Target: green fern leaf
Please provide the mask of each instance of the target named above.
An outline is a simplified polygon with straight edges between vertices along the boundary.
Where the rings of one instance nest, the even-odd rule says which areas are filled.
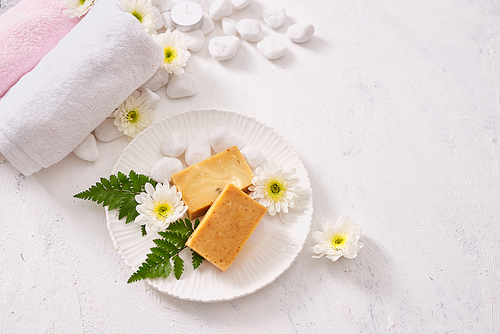
[[[195,269],[196,270],[202,263],[204,259],[202,256],[197,253],[193,251],[192,252],[192,261],[193,269]]]
[[[168,230],[163,232],[158,232],[159,234],[173,244],[179,247],[183,247],[188,238],[188,236],[183,236],[174,232]]]
[[[138,174],[131,170],[128,177],[120,171],[115,175],[111,175],[109,179],[101,178],[99,182],[88,189],[73,196],[76,198],[90,200],[108,207],[108,210],[119,209],[118,219],[126,218],[126,223],[132,222],[139,214],[136,210],[137,202],[134,197],[145,190],[145,184],[150,183],[156,187],[156,182],[147,176],[142,174]]]
[[[187,247],[185,243],[194,230],[193,227],[197,224],[192,224],[189,219],[180,219],[169,225],[169,230],[158,233],[161,237],[153,240],[155,246],[150,249],[151,253],[147,254],[145,261],[134,274],[132,274],[127,283],[135,282],[146,278],[167,277],[173,269],[175,278],[179,280],[184,272],[184,262],[178,254]],[[198,254],[192,251],[192,265],[195,270],[201,265],[203,258]]]
[[[184,261],[177,255],[173,257],[174,263],[174,274],[177,280],[179,280],[182,275],[184,271]]]
[[[179,220],[169,225],[168,230],[169,230],[183,237],[189,235],[193,230],[190,222],[186,218],[186,221],[190,223],[189,224],[184,221],[185,220],[179,219]]]

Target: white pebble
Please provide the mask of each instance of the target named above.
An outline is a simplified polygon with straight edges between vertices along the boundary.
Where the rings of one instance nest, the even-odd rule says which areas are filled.
[[[183,154],[187,146],[187,142],[185,137],[181,133],[175,132],[171,132],[166,135],[160,144],[160,148],[163,154],[167,156],[176,158]]]
[[[172,175],[182,170],[183,168],[182,162],[179,159],[170,157],[163,157],[154,164],[149,173],[149,175],[153,180],[157,182],[164,183],[170,182]]]
[[[270,8],[265,10],[264,10],[262,14],[264,22],[270,27],[273,29],[277,29],[285,24],[287,18],[285,9],[283,8]]]
[[[231,1],[234,9],[242,9],[246,7],[250,4],[251,0],[233,0]]]
[[[210,6],[209,13],[210,17],[214,20],[218,20],[222,19],[222,17],[230,16],[233,12],[233,6],[231,2],[231,0],[215,0],[213,4]]]
[[[201,30],[198,29],[193,31],[187,32],[179,32],[180,35],[182,40],[188,42],[189,44],[188,49],[191,51],[196,52],[202,49],[203,46],[205,42],[205,37]]]
[[[216,37],[212,39],[209,44],[209,52],[213,58],[219,61],[226,60],[234,57],[240,45],[240,41],[238,37],[234,36],[222,36],[220,37]]]
[[[153,14],[154,12],[157,22],[156,20],[155,30],[158,30],[162,28],[164,24],[162,15],[157,7],[153,6],[152,5]]]
[[[133,98],[138,98],[140,95],[141,94],[139,90],[134,90],[136,91],[132,92],[131,96],[135,97]]]
[[[169,82],[169,74],[167,70],[161,67],[160,67],[152,77],[138,89],[142,91],[147,88],[148,88],[152,91],[156,91]]]
[[[195,0],[195,2],[196,2],[202,6],[204,12],[208,12],[211,5],[213,1],[214,0]],[[176,1],[179,2],[178,0]]]
[[[287,36],[292,42],[299,43],[303,43],[307,41],[314,35],[315,29],[313,25],[308,23],[300,22],[290,26],[287,30]]]
[[[199,28],[204,35],[208,34],[209,33],[213,30],[215,26],[214,22],[207,13],[204,12],[203,15],[203,21],[201,27]]]
[[[171,18],[171,16],[170,11],[168,12],[162,12],[162,16],[164,24],[164,28],[172,31],[175,30],[176,27]]]
[[[184,73],[177,75],[172,76],[166,88],[166,92],[167,96],[173,99],[192,96],[196,94],[195,81],[193,77],[189,73],[184,72]]]
[[[260,151],[251,146],[245,146],[244,148],[240,150],[241,153],[250,167],[251,168],[253,169],[260,165],[264,159],[264,158]]]
[[[148,88],[145,88],[142,92],[143,96],[144,96],[148,103],[149,108],[153,109],[157,107],[159,104],[160,100],[160,96],[157,94],[153,92]]]
[[[281,57],[285,54],[286,50],[286,45],[282,41],[275,37],[267,36],[261,41],[256,45],[257,49],[268,59],[276,59]]]
[[[210,144],[215,153],[219,153],[231,147],[236,146],[240,149],[243,148],[244,144],[242,140],[229,132],[227,128],[223,127],[218,127],[210,134],[209,139]]]
[[[237,36],[238,33],[236,28],[237,22],[236,20],[229,18],[224,17],[221,21],[223,31],[226,36]]]
[[[197,131],[190,134],[187,139],[187,147],[185,153],[185,160],[188,166],[191,166],[197,163],[207,159],[211,156],[211,150],[209,141],[208,136],[205,132],[201,131]]]
[[[110,119],[108,118],[103,121],[94,131],[95,138],[103,142],[108,142],[120,138],[125,134],[120,131],[119,131],[117,127],[114,123],[114,119]]]
[[[89,134],[73,151],[78,157],[84,160],[89,161],[94,161],[98,159],[99,157],[99,152],[95,138],[93,134]]]
[[[236,28],[238,32],[242,38],[251,42],[257,42],[261,40],[263,35],[261,24],[257,21],[252,19],[243,19],[237,22]]]
[[[171,9],[175,4],[173,0],[153,0],[152,2],[154,6],[156,6],[158,10],[162,13],[166,12],[171,10]]]

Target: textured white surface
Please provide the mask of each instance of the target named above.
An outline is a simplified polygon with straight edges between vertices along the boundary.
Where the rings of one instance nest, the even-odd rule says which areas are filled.
[[[0,329],[6,333],[131,333],[152,331],[214,333],[328,333],[500,333],[500,199],[499,154],[500,2],[485,0],[389,0],[376,2],[365,0],[314,1],[258,0],[230,16],[236,19],[249,18],[260,20],[263,8],[286,7],[289,21],[276,31],[264,29],[266,34],[280,37],[287,44],[288,54],[276,61],[265,60],[252,43],[244,41],[235,57],[220,63],[208,55],[207,45],[189,60],[188,69],[198,81],[198,93],[190,98],[170,100],[161,92],[162,104],[156,111],[156,119],[191,109],[216,108],[234,110],[257,118],[275,128],[296,150],[309,173],[314,196],[313,231],[319,229],[322,216],[351,215],[367,232],[359,258],[332,263],[325,259],[312,259],[307,247],[314,245],[310,234],[295,263],[273,283],[254,294],[234,301],[210,304],[183,301],[159,293],[144,283],[125,284],[131,272],[113,246],[106,229],[104,210],[94,203],[73,199],[72,195],[89,187],[102,176],[107,176],[128,141],[124,138],[108,143],[99,143],[101,158],[90,164],[72,154],[59,163],[28,178],[21,175],[8,163],[0,163],[0,211],[3,215],[0,242]],[[317,30],[311,41],[298,45],[286,40],[286,27],[298,21],[312,22]],[[219,21],[207,38],[223,35]]]

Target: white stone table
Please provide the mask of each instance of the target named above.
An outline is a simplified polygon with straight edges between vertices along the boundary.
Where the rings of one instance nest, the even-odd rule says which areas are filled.
[[[159,293],[144,282],[126,284],[130,271],[110,241],[103,208],[93,203],[75,199],[71,196],[95,183],[102,176],[108,176],[128,141],[124,138],[108,143],[99,143],[101,158],[92,164],[71,154],[58,164],[26,178],[4,159],[0,166],[0,333],[296,333],[500,333],[500,174],[499,161],[500,3],[487,0],[396,0],[374,1],[364,0],[312,1],[258,0],[231,17],[260,19],[262,9],[285,6],[289,22],[275,31],[265,27],[264,33],[283,39],[288,49],[284,57],[270,62],[260,54],[253,43],[243,41],[235,58],[220,63],[208,55],[208,43],[189,60],[187,69],[197,80],[197,95],[172,101],[161,90],[162,106],[155,111],[155,121],[186,110],[214,108],[232,110],[255,117],[276,129],[296,150],[309,172],[314,198],[313,225],[303,250],[289,269],[273,283],[251,295],[232,301],[208,304],[184,301]],[[311,259],[312,231],[319,230],[322,217],[334,218],[350,214],[366,231],[363,248],[356,259],[333,262],[326,259]],[[305,44],[294,44],[286,39],[286,27],[300,20],[315,23],[316,35]],[[206,39],[223,35],[220,21]]]

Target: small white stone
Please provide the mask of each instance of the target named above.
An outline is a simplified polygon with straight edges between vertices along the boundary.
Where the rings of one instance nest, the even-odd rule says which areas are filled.
[[[173,99],[192,96],[196,94],[195,81],[193,77],[189,73],[184,72],[184,73],[177,75],[172,76],[166,88],[166,92],[167,96]]]
[[[114,123],[114,119],[105,119],[94,131],[95,138],[103,142],[108,142],[120,138],[125,135],[120,131],[119,131],[117,127]]]
[[[93,134],[89,134],[73,151],[78,157],[84,160],[89,161],[94,161],[98,159],[100,154],[99,153],[99,152],[95,138]]]
[[[231,2],[231,0],[215,0],[213,4],[210,6],[209,13],[210,17],[214,20],[218,20],[222,19],[222,17],[230,16],[233,12],[233,6]]]
[[[188,42],[189,44],[188,49],[191,51],[196,52],[202,49],[203,46],[205,42],[205,37],[201,30],[198,29],[193,31],[187,32],[179,32],[180,35],[182,40]]]
[[[250,167],[251,168],[253,169],[257,167],[261,164],[264,159],[264,158],[260,151],[251,146],[245,146],[244,148],[240,150],[241,153]]]
[[[237,22],[236,28],[238,32],[242,38],[251,42],[257,42],[261,40],[263,36],[261,24],[257,21],[252,19],[243,19]]]
[[[152,77],[138,89],[142,91],[147,88],[148,88],[152,91],[156,91],[169,82],[169,74],[167,70],[161,67],[160,67]]]
[[[221,21],[223,31],[226,36],[237,36],[238,34],[236,27],[237,23],[237,21],[233,19],[224,17]]]
[[[167,29],[171,30],[171,31],[175,29],[176,27],[173,22],[171,18],[171,16],[170,11],[166,12],[163,12],[162,15],[163,20],[164,24],[164,28]]]
[[[287,18],[285,9],[283,8],[270,8],[265,10],[264,10],[262,14],[264,22],[270,27],[273,29],[277,29],[285,24]]]
[[[233,0],[231,1],[234,9],[242,9],[246,7],[250,4],[251,0]]]
[[[268,59],[276,59],[281,57],[285,54],[286,50],[286,45],[282,41],[275,37],[267,36],[261,41],[256,45],[257,49]]]
[[[209,139],[211,146],[215,153],[219,153],[231,147],[236,146],[240,149],[244,147],[243,141],[239,138],[230,133],[227,128],[223,127],[218,127],[210,134]]]
[[[299,43],[303,43],[307,41],[314,35],[315,29],[313,25],[308,23],[300,22],[290,26],[287,30],[287,36],[292,42]]]
[[[185,153],[185,160],[188,166],[191,166],[197,163],[209,158],[211,155],[211,150],[209,141],[208,136],[205,132],[201,131],[197,131],[190,134],[187,139],[187,147]]]
[[[162,28],[164,24],[163,19],[163,17],[158,8],[154,6],[152,6],[153,14],[154,12],[157,22],[156,20],[155,30],[158,30]]]
[[[160,144],[160,148],[163,154],[167,156],[177,158],[185,152],[187,145],[187,141],[185,137],[181,133],[175,132],[171,132],[166,135]]]
[[[226,60],[234,57],[240,45],[240,41],[238,37],[234,36],[222,36],[220,37],[216,37],[212,39],[209,44],[209,52],[213,58],[219,61]]]
[[[201,27],[199,28],[204,35],[208,34],[209,33],[213,30],[215,26],[214,22],[210,16],[206,13],[204,11],[203,16],[203,21]]]
[[[196,2],[201,5],[204,12],[208,12],[210,7],[214,0],[193,0]],[[179,2],[179,0],[175,0],[178,2]]]
[[[183,168],[182,162],[179,159],[170,157],[163,157],[154,164],[149,173],[149,175],[153,180],[157,182],[164,183],[170,182],[172,175],[182,170]]]
[[[132,92],[131,96],[135,97],[133,98],[138,98],[141,94],[139,90],[134,90],[136,91]]]
[[[148,103],[149,108],[153,109],[157,107],[159,104],[160,100],[160,96],[157,94],[153,92],[148,88],[145,88],[142,92],[142,94],[146,99]]]
[[[162,13],[169,11],[170,11],[175,4],[176,3],[172,0],[153,0],[152,2],[154,6],[156,6],[158,10]]]

